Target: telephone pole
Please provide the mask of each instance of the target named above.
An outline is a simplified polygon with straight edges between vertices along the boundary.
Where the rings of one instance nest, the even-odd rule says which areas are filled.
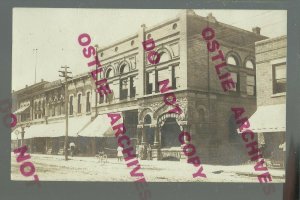
[[[95,119],[97,117],[98,113],[98,105],[97,107],[98,102],[98,98],[97,87],[95,87]],[[98,56],[98,50],[99,46],[97,44],[95,45],[94,46],[96,50],[96,56]],[[96,76],[96,83],[98,80],[98,73]],[[96,71],[99,66],[97,64],[95,65],[96,69]],[[94,84],[93,82],[92,84]]]
[[[68,71],[69,66],[62,66],[61,68],[65,70],[63,71],[58,71],[62,74],[58,76],[60,77],[64,77],[65,79],[65,122],[66,120],[65,133],[64,149],[65,159],[67,162],[68,158],[68,105],[69,101],[68,92],[68,79],[72,77],[68,76],[69,75],[67,74],[72,73]]]
[[[36,48],[32,50],[34,51],[32,52],[35,52],[35,82],[34,82],[36,85],[36,77],[37,63],[37,57],[38,49]]]

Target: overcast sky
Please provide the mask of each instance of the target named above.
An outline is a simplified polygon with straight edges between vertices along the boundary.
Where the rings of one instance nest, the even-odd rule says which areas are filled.
[[[35,65],[37,65],[37,82],[40,82],[42,78],[47,81],[53,81],[58,79],[59,75],[58,71],[62,65],[68,65],[73,73],[73,75],[88,71],[86,63],[87,59],[83,57],[82,50],[77,41],[78,36],[82,33],[88,33],[92,39],[92,44],[98,44],[100,47],[108,45],[116,41],[124,38],[137,32],[142,23],[149,27],[166,20],[174,18],[181,10],[169,10],[148,10],[136,9],[132,10],[124,9],[73,9],[29,8],[13,8],[13,43],[12,66],[12,90],[18,90],[24,88],[26,84],[30,85],[34,84],[35,70]],[[211,11],[218,21],[225,23],[251,31],[254,26],[261,27],[261,34],[270,37],[275,37],[287,34],[287,11],[260,10],[194,10],[199,16],[207,16]],[[38,49],[37,54],[33,49]]]

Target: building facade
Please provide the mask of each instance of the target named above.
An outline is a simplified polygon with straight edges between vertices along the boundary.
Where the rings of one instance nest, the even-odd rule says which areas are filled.
[[[286,80],[287,62],[286,58],[287,56],[287,36],[282,36],[257,42],[256,45],[256,62],[257,70],[256,68],[257,96],[257,110],[254,115],[250,118],[250,122],[252,130],[258,133],[258,139],[260,144],[263,148],[265,158],[271,158],[271,160],[279,165],[283,165],[284,161],[285,145],[286,121],[286,92],[287,84]]]
[[[97,78],[107,78],[110,88],[113,92],[107,96],[101,97],[95,92],[94,83],[88,72],[74,77],[69,83],[69,110],[70,118],[76,126],[69,134],[76,140],[83,130],[84,134],[80,137],[85,137],[90,127],[109,112],[121,112],[128,134],[135,145],[152,145],[152,154],[154,159],[162,160],[174,158],[181,159],[181,147],[177,137],[182,130],[190,132],[193,144],[197,147],[197,152],[204,163],[222,163],[229,164],[242,162],[248,159],[241,140],[237,133],[233,117],[230,108],[234,106],[244,106],[250,116],[256,111],[256,85],[255,42],[266,39],[266,37],[260,35],[260,30],[257,26],[251,32],[229,25],[220,22],[211,14],[206,17],[199,16],[191,10],[184,10],[175,18],[150,27],[143,25],[135,34],[108,46],[98,48],[98,55],[104,70]],[[64,136],[64,129],[58,130],[64,119],[64,82],[58,81],[49,83],[44,81],[18,91],[14,92],[16,109],[20,122],[16,130],[33,139],[35,134],[43,141],[38,151],[53,153],[53,144],[60,146],[61,142],[53,142],[55,138]],[[202,38],[201,33],[206,26],[210,26],[215,30],[217,39],[225,56],[229,70],[237,87],[227,93],[223,92],[213,65],[210,54],[207,50],[206,43]],[[117,148],[117,143],[113,137],[105,134],[108,130],[99,130],[98,134],[90,134],[85,150],[89,155],[93,155],[97,149],[107,145],[107,149]],[[179,115],[167,113],[173,107],[165,105],[162,95],[159,91],[158,82],[167,79],[172,89],[183,112]],[[156,46],[155,50],[161,55],[160,63],[153,65],[147,61],[147,55],[142,46],[142,42],[150,38],[154,39]],[[44,125],[45,137],[40,133],[34,133],[35,126]]]

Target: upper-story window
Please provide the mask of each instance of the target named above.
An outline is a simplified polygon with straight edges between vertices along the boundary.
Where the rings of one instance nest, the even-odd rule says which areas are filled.
[[[160,58],[159,63],[161,63],[166,62],[170,60],[168,53],[167,53],[164,51],[163,51],[158,54],[160,54]]]
[[[135,80],[134,82],[135,77],[130,77],[130,98],[135,97],[136,93],[136,87]]]
[[[179,71],[178,73],[179,67],[177,66],[173,66],[172,69],[172,87],[173,89],[177,89],[177,87],[179,78],[178,74],[179,76]]]
[[[81,94],[78,94],[77,103],[77,112],[80,113],[81,113]]]
[[[109,68],[106,73],[106,78],[109,78],[113,76],[112,70],[113,69]]]
[[[121,79],[120,82],[120,100],[126,99],[128,95],[128,80],[126,77],[125,79]]]
[[[128,64],[125,63],[121,65],[120,70],[120,74],[127,73],[129,72],[129,68]]]
[[[71,115],[73,115],[73,96],[70,96],[69,106],[70,104],[69,113]]]
[[[236,57],[232,56],[229,56],[227,59],[227,64],[230,65],[234,66],[238,66],[238,62]]]
[[[146,94],[152,94],[153,88],[153,84],[154,86],[152,78],[154,72],[146,72]]]
[[[254,96],[255,94],[255,76],[247,75],[247,81],[246,79],[247,83],[247,95]]]
[[[233,92],[239,91],[239,78],[238,73],[234,72],[230,72],[232,79],[235,84],[235,88],[230,89],[230,91],[235,91]]]
[[[170,79],[170,73],[173,73],[167,68],[160,70],[157,71],[157,79],[156,90],[154,91],[159,92],[159,87],[158,82],[165,80],[170,80],[169,81],[171,84],[172,82],[173,81],[168,79]]]
[[[273,94],[286,92],[286,62],[282,62],[284,63],[280,63],[272,65],[273,71]]]
[[[254,64],[251,60],[247,60],[245,64],[246,68],[250,69],[254,69]]]
[[[90,104],[90,92],[87,92],[86,97],[86,112],[90,112],[91,105]]]

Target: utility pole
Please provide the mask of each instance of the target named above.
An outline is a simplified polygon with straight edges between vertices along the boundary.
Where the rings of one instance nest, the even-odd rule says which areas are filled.
[[[65,159],[67,162],[68,158],[68,105],[69,101],[68,92],[68,79],[72,77],[68,76],[69,75],[67,74],[72,73],[68,71],[69,66],[62,66],[61,68],[65,70],[63,71],[58,71],[61,73],[60,77],[64,77],[65,79],[65,122],[66,120],[65,133],[64,149]]]
[[[33,48],[33,53],[34,51],[36,55],[35,58],[35,84],[36,82],[36,75],[37,61],[37,54],[38,50],[36,47],[34,50]]]
[[[97,117],[98,113],[98,108],[97,104],[98,102],[98,98],[97,87],[95,87],[95,119]],[[96,56],[98,56],[98,47],[99,47],[97,44],[93,46],[96,48]],[[98,80],[98,73],[96,76],[96,83]],[[95,66],[97,71],[98,65],[97,63]],[[93,82],[92,84],[94,84]]]

